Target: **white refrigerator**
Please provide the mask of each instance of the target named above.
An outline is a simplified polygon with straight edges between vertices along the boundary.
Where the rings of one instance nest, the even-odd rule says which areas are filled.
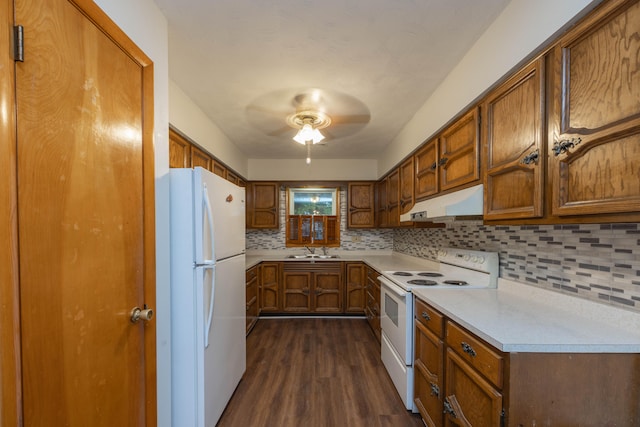
[[[171,270],[172,426],[211,427],[215,426],[246,369],[245,230],[245,190],[204,169],[198,167],[194,169],[174,169],[170,171]]]

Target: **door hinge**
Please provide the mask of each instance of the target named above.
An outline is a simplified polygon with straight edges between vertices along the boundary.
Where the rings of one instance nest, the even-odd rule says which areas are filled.
[[[24,29],[22,25],[17,25],[13,27],[13,41],[14,61],[24,62],[24,40],[23,33]]]

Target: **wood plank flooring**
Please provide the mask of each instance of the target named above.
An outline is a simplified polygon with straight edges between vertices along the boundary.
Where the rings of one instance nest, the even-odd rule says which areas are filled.
[[[264,319],[259,320],[247,340],[247,370],[235,393],[218,423],[218,427],[330,427],[337,426],[360,427],[402,427],[423,426],[420,417],[405,409],[380,359],[380,347],[365,319],[318,318]]]

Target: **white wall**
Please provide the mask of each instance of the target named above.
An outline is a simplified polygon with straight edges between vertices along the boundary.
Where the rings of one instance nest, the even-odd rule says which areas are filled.
[[[166,19],[152,0],[94,0],[110,17],[154,63],[154,129],[156,192],[156,294],[157,298],[155,310],[157,314],[154,319],[157,327],[157,377],[158,427],[171,426],[170,332],[169,243],[169,232],[168,137],[168,33]]]
[[[340,181],[377,180],[378,175],[377,160],[337,159],[313,159],[313,152],[311,164],[307,165],[304,159],[249,159],[249,174],[248,179],[253,180],[317,180]]]
[[[380,153],[378,169],[382,176],[423,142],[436,133],[439,129],[471,103],[509,71],[545,42],[568,22],[587,7],[591,8],[600,1],[584,0],[513,0],[479,39],[392,142],[387,149]]]
[[[180,131],[243,177],[247,178],[248,173],[246,156],[226,136],[182,90],[182,89],[170,80],[169,91],[169,117],[171,125]]]

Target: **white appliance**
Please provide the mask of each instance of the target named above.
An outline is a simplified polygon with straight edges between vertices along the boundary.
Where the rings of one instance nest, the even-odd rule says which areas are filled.
[[[246,369],[245,310],[245,190],[204,169],[198,167],[194,169],[172,169],[170,173],[171,259],[172,425],[190,427],[214,427],[222,413]]]
[[[453,288],[466,289],[493,288],[497,287],[499,263],[497,253],[449,248],[439,250],[434,269],[419,271],[385,271],[378,278],[381,284],[381,359],[407,409],[418,412],[413,400],[414,392],[413,373],[414,365],[414,309],[412,289],[419,287],[423,289],[449,289]]]

